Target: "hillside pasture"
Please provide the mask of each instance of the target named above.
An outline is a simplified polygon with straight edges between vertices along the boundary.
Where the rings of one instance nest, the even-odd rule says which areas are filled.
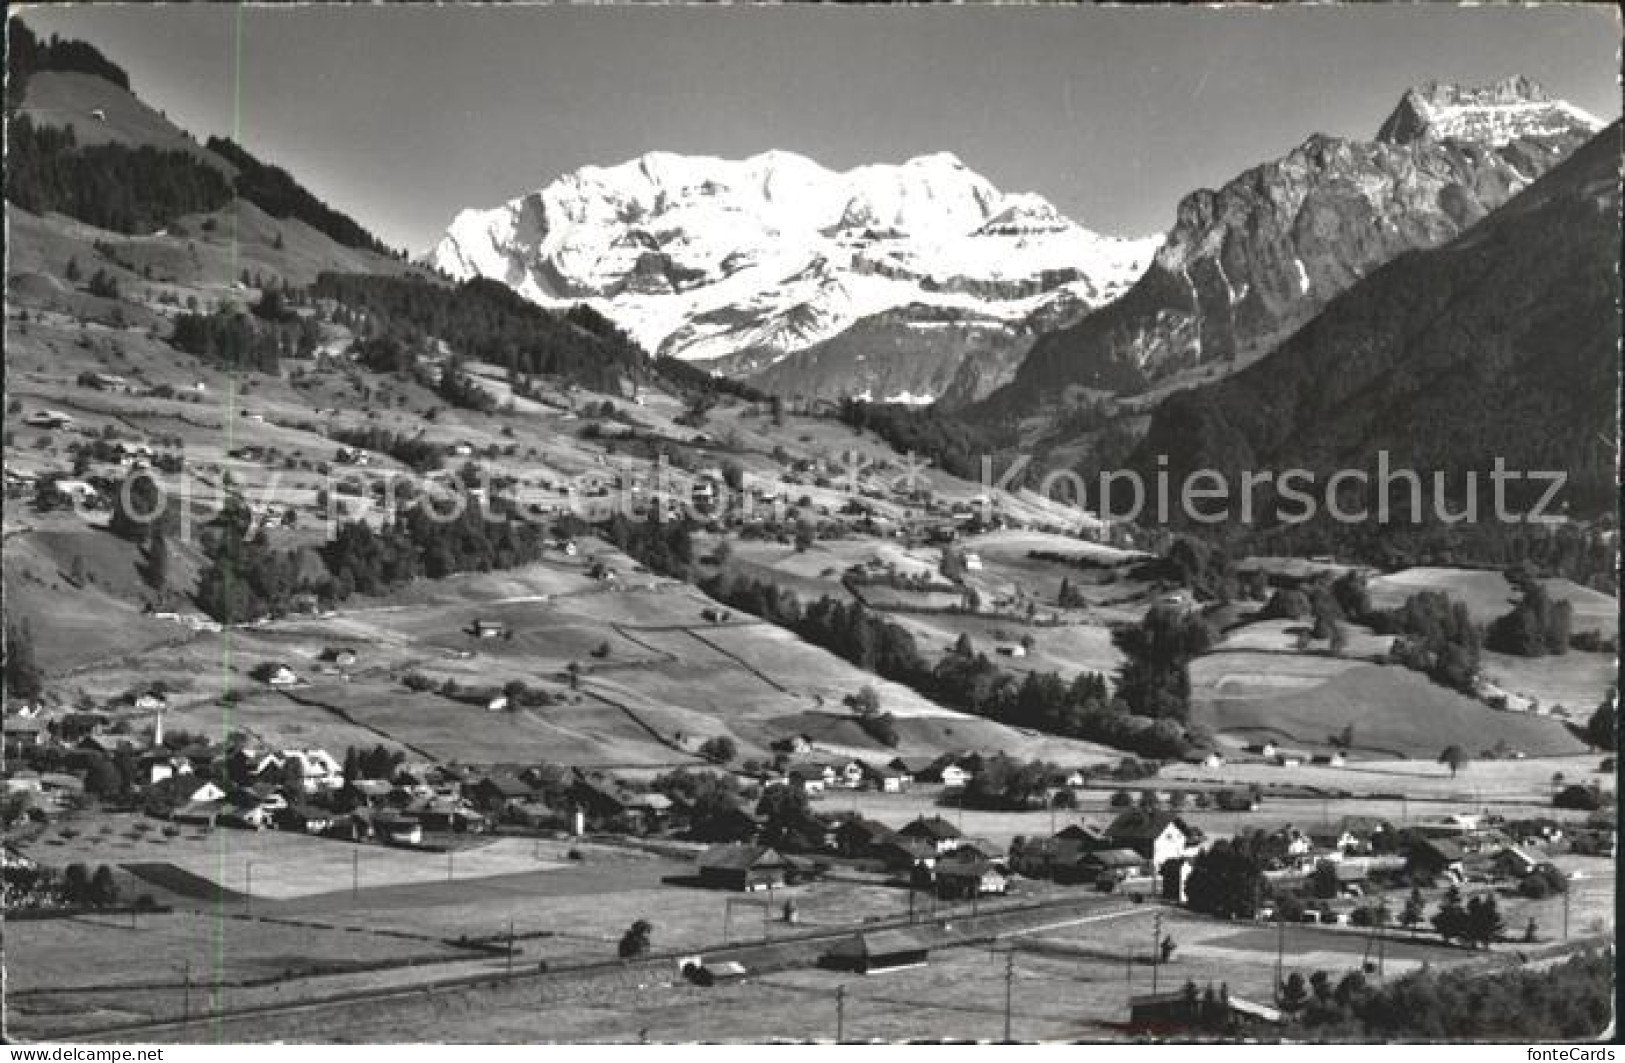
[[[1486,678],[1502,689],[1524,697],[1538,699],[1542,708],[1555,712],[1559,708],[1565,709],[1572,718],[1582,722],[1605,699],[1609,690],[1617,681],[1617,663],[1612,655],[1572,650],[1566,654],[1542,657],[1520,657],[1485,651],[1481,663]]]
[[[1395,666],[1359,664],[1328,675],[1323,682],[1312,684],[1299,674],[1287,677],[1288,692],[1263,693],[1250,690],[1234,693],[1214,687],[1199,689],[1193,698],[1192,719],[1221,733],[1248,739],[1272,738],[1308,748],[1325,748],[1329,737],[1354,724],[1356,753],[1431,759],[1448,745],[1457,744],[1474,754],[1499,742],[1533,756],[1581,752],[1585,746],[1558,722],[1523,714],[1497,711],[1427,680],[1423,675]]]

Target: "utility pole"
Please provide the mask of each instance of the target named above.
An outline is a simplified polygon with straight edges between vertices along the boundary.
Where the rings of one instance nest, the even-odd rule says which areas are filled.
[[[1284,958],[1285,921],[1277,911],[1278,931],[1277,957],[1275,967],[1275,999],[1279,1004],[1281,993]]]
[[[190,959],[183,960],[183,1021],[189,1021],[190,1015]]]
[[[252,879],[253,861],[247,861],[245,866],[246,878],[245,896],[247,909],[248,913],[252,913],[253,896]]]
[[[837,987],[836,995],[837,1009],[837,1043],[844,1043],[844,1010],[845,988],[844,984]]]
[[[359,848],[352,851],[352,899],[357,898],[359,894]]]
[[[1008,1043],[1012,1041],[1012,1013],[1014,966],[1014,948],[1006,952],[1005,989],[1004,1042]]]
[[[1152,995],[1156,994],[1158,990],[1158,978],[1160,970],[1160,951],[1162,914],[1159,910],[1155,915],[1154,923],[1151,960],[1153,968],[1153,976]]]
[[[514,923],[511,918],[508,923],[507,942],[507,980],[511,981],[513,973],[514,959]]]

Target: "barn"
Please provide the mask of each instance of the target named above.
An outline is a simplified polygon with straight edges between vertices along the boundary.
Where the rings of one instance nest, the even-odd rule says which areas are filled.
[[[767,889],[784,885],[789,865],[783,856],[772,848],[749,844],[725,844],[713,846],[699,856],[698,865],[701,884],[708,887],[744,891]]]
[[[885,931],[859,932],[839,942],[820,958],[820,965],[830,969],[850,971],[861,974],[869,974],[920,966],[927,962],[929,946],[903,931]]]

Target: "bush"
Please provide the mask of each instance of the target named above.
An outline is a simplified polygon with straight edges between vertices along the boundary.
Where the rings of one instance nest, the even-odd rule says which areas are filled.
[[[737,755],[737,745],[729,736],[718,736],[707,740],[700,748],[701,755],[713,763],[720,764],[726,764],[734,760]]]

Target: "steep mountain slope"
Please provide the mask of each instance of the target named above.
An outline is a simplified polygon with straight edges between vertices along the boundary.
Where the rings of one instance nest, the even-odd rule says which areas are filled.
[[[657,353],[692,360],[732,375],[747,376],[839,335],[863,318],[878,333],[877,354],[898,341],[919,320],[981,320],[983,330],[1019,333],[1026,318],[1055,302],[1081,310],[1101,305],[1126,289],[1148,262],[1156,241],[1104,238],[1073,223],[1038,195],[1006,195],[947,153],[834,173],[799,155],[774,151],[737,161],[654,153],[612,168],[587,167],[496,209],[463,211],[430,255],[430,262],[458,279],[481,276],[502,280],[544,306],[587,301]],[[944,352],[945,369],[928,364],[881,382],[847,379],[855,354],[816,358],[785,370],[781,382],[790,390],[831,397],[884,387],[907,392],[936,388],[953,377],[955,347]]]
[[[796,397],[854,397],[872,401],[922,404],[936,400],[949,410],[983,397],[1010,379],[1038,336],[1076,320],[1088,312],[1089,305],[1061,289],[1025,318],[1014,320],[980,311],[915,303],[862,318],[834,337],[786,355],[748,378],[753,385],[771,393]],[[726,372],[728,360],[706,365]]]
[[[1314,135],[1282,158],[1250,169],[1217,191],[1202,190],[1187,196],[1151,268],[1121,300],[1037,342],[1012,383],[977,409],[980,417],[1027,415],[1064,398],[1069,387],[1133,394],[1186,370],[1224,373],[1271,349],[1364,275],[1407,250],[1437,246],[1459,234],[1561,160],[1595,132],[1600,123],[1523,79],[1510,79],[1483,90],[1434,85],[1408,91],[1373,142]]]
[[[1133,464],[1148,470],[1164,454],[1175,477],[1208,467],[1232,477],[1241,469],[1372,468],[1379,449],[1389,451],[1392,467],[1442,471],[1488,470],[1497,456],[1512,470],[1567,470],[1575,513],[1611,509],[1612,449],[1618,381],[1621,127],[1616,123],[1470,231],[1443,247],[1405,254],[1335,299],[1318,317],[1270,355],[1221,383],[1172,394],[1157,410]],[[1544,492],[1544,483],[1509,489],[1509,497],[1530,502]],[[1486,482],[1480,489],[1480,507],[1492,506]],[[1463,495],[1459,475],[1450,496]]]

